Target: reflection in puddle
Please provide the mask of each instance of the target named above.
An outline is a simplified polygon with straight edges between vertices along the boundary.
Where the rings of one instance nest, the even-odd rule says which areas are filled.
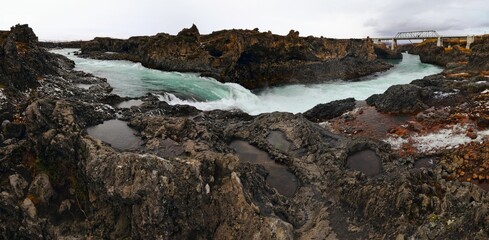
[[[99,139],[109,144],[113,147],[122,150],[133,150],[138,148],[143,144],[142,139],[135,135],[137,132],[133,129],[127,126],[126,122],[119,120],[115,119],[113,120],[108,120],[101,124],[91,127],[87,128],[87,133],[91,136]]]
[[[436,166],[435,163],[434,159],[430,158],[421,158],[414,162],[414,168],[434,168]]]
[[[365,150],[358,152],[348,156],[346,163],[346,167],[350,169],[357,170],[363,173],[367,176],[371,177],[381,173],[382,169],[381,160],[379,156],[375,152],[371,150]]]
[[[284,152],[288,152],[289,151],[291,146],[291,142],[287,140],[284,134],[280,131],[272,131],[267,137],[267,141],[276,148]]]
[[[269,174],[266,179],[268,185],[275,188],[279,193],[285,196],[289,197],[293,197],[298,187],[298,180],[295,175],[288,171],[287,167],[283,165],[277,163],[269,157],[267,153],[255,147],[244,141],[240,140],[235,140],[229,146],[234,149],[238,155],[240,161],[252,163],[261,165],[267,170]]]

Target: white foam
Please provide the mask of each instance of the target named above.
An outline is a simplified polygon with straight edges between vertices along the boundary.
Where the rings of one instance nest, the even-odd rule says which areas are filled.
[[[489,130],[479,131],[474,130],[477,135],[477,139],[472,139],[466,135],[467,130],[468,126],[455,125],[450,128],[441,130],[437,132],[424,135],[420,135],[416,134],[408,138],[394,137],[390,137],[384,140],[391,144],[392,148],[396,149],[400,149],[404,144],[411,143],[413,147],[417,149],[419,152],[428,153],[443,149],[449,149],[453,148],[475,141],[481,142],[487,140],[489,136]]]
[[[404,54],[402,62],[386,72],[375,75],[361,81],[353,82],[337,81],[318,84],[303,85],[303,84],[290,85],[265,89],[258,92],[252,92],[235,83],[221,83],[211,78],[201,77],[197,74],[172,72],[166,72],[145,68],[141,64],[127,61],[113,61],[89,59],[84,59],[67,53],[78,49],[62,49],[52,51],[64,55],[77,63],[75,69],[91,73],[97,76],[107,78],[108,83],[114,88],[113,93],[123,96],[132,97],[145,96],[148,92],[157,93],[177,93],[172,95],[168,94],[162,99],[172,105],[181,104],[191,105],[201,110],[207,110],[220,109],[224,110],[239,109],[253,115],[268,112],[278,111],[296,113],[307,111],[318,104],[351,97],[357,100],[364,100],[373,94],[382,93],[391,86],[397,84],[405,84],[422,77],[440,72],[442,68],[420,63],[418,56]],[[189,99],[198,99],[201,101],[181,99],[176,96],[184,96]]]

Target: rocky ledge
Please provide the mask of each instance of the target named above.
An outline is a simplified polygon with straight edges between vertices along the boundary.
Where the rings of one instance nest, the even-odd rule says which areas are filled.
[[[208,35],[201,35],[194,24],[191,28],[183,30],[175,36],[162,33],[148,37],[133,37],[125,40],[106,38],[97,38],[81,45],[81,56],[103,59],[122,59],[140,62],[147,67],[168,71],[191,72],[196,72],[213,77],[223,82],[235,82],[247,88],[252,89],[291,83],[310,83],[338,79],[350,80],[388,69],[392,66],[376,58],[372,39],[351,39],[345,40],[309,37],[299,37],[299,32],[291,30],[287,36],[281,36],[266,32],[260,32],[256,30],[227,30],[215,32]]]
[[[375,127],[395,126],[385,134],[397,134],[402,138],[428,130],[422,126],[432,126],[431,132],[453,122],[479,123],[469,133],[481,135],[487,127],[487,84],[475,79],[449,78],[439,75],[416,81],[406,87],[396,87],[372,98],[373,107],[348,99],[317,106],[306,114],[272,113],[253,116],[237,111],[216,111],[204,112],[188,106],[171,106],[150,95],[140,99],[140,105],[127,107],[120,103],[127,100],[110,93],[110,86],[103,79],[72,70],[73,66],[66,58],[49,53],[37,46],[34,33],[26,26],[16,26],[25,29],[17,38],[30,36],[27,51],[39,52],[41,59],[53,59],[46,67],[55,71],[37,72],[41,78],[18,78],[15,71],[6,72],[10,80],[0,91],[0,103],[4,116],[0,132],[0,236],[4,239],[323,239],[403,239],[410,238],[431,239],[488,238],[488,192],[469,182],[460,182],[461,178],[482,179],[485,172],[472,174],[477,163],[484,164],[487,159],[487,140],[472,141],[467,148],[447,149],[427,153],[408,142],[401,146],[377,136]],[[416,120],[406,124],[379,124],[381,118],[363,117],[396,116],[393,112],[406,113],[416,112]],[[14,62],[26,70],[36,58],[28,54]],[[94,137],[94,129],[137,144],[121,145],[104,134]],[[413,109],[409,104],[391,102],[403,100],[405,91],[410,93],[406,101],[417,103]],[[366,124],[355,132],[346,129],[361,121]],[[29,81],[27,89],[19,87],[18,81]],[[1,35],[11,39],[14,29]],[[381,111],[393,111],[388,115],[375,111],[376,106]],[[439,97],[449,97],[450,101],[435,101]],[[80,83],[92,85],[87,89],[78,87]],[[329,122],[317,124],[309,120]],[[411,119],[401,117],[398,122]]]

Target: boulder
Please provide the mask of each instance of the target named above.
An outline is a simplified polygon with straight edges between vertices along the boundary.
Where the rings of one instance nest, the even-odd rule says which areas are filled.
[[[339,116],[346,112],[354,109],[356,102],[354,98],[348,98],[346,99],[338,100],[334,101],[324,104],[319,104],[307,111],[303,113],[303,116],[309,120],[315,122],[323,122],[328,120]]]
[[[369,105],[375,106],[377,110],[382,112],[404,114],[411,113],[415,113],[423,110],[428,108],[428,105],[423,102],[432,94],[431,91],[412,84],[406,84],[404,85],[395,85],[390,87],[382,94],[376,94],[368,98],[366,101]]]
[[[50,182],[49,177],[46,173],[39,173],[34,179],[29,188],[29,194],[35,198],[35,199],[41,203],[48,203],[50,199],[54,194],[54,191],[52,187]]]
[[[28,182],[19,174],[14,174],[9,176],[9,182],[15,194],[18,198],[22,198],[25,194],[24,191],[27,186],[28,186]]]

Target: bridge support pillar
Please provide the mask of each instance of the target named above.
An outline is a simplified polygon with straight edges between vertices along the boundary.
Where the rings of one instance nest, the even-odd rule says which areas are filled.
[[[467,36],[467,38],[466,49],[470,49],[470,45],[475,41],[475,37],[473,36]]]
[[[392,39],[391,50],[395,50],[397,47],[397,39],[394,38]]]
[[[443,42],[441,38],[442,37],[438,37],[437,42],[437,47],[442,47],[443,46]]]

